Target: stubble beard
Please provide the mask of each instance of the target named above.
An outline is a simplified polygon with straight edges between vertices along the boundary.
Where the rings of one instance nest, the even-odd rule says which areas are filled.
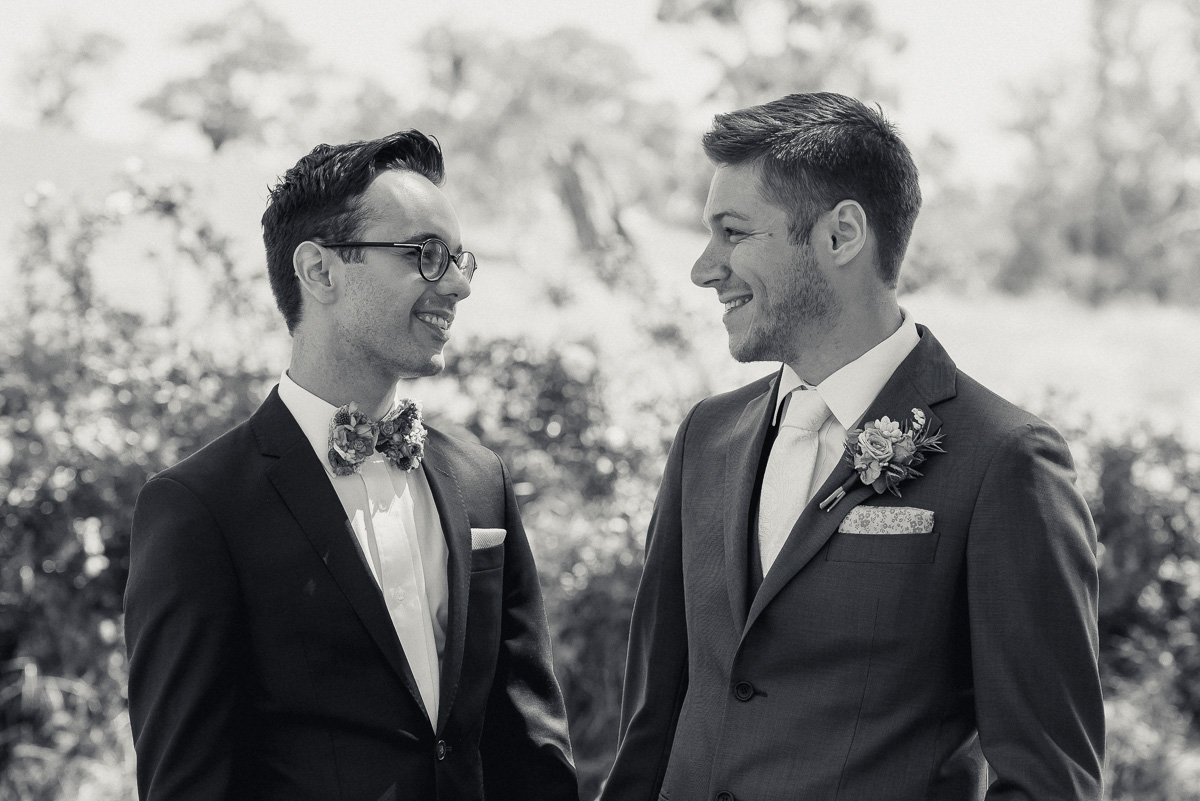
[[[376,352],[376,364],[381,372],[394,375],[398,379],[412,379],[433,376],[442,372],[445,366],[444,350],[440,350],[430,355],[427,359],[415,358],[413,354],[408,354],[380,351]]]
[[[730,354],[739,362],[771,361],[790,362],[796,357],[795,337],[798,331],[812,330],[835,317],[838,305],[833,289],[818,267],[810,244],[806,241],[801,247],[795,269],[785,274],[785,281],[768,300],[769,304],[758,309],[750,326],[740,341],[730,340]]]
[[[430,354],[424,354],[407,343],[398,343],[395,337],[387,336],[382,332],[347,326],[339,326],[339,337],[345,345],[341,357],[359,366],[367,374],[383,380],[392,381],[433,376],[442,372],[445,366],[444,348]]]
[[[433,376],[442,372],[445,367],[445,362],[444,351],[439,351],[430,359],[426,362],[422,363],[417,370],[410,370],[405,374],[400,377],[404,378],[416,378]]]
[[[365,285],[356,283],[348,286],[348,299],[353,300],[359,312],[354,317],[338,321],[336,334],[342,345],[342,357],[362,367],[368,374],[377,378],[391,381],[432,376],[442,372],[445,366],[444,346],[429,352],[409,335],[420,337],[412,332],[394,329],[390,316],[393,312],[378,297],[365,295],[371,290]]]

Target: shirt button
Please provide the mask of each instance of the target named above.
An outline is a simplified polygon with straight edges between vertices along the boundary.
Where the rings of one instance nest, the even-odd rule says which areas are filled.
[[[748,682],[743,681],[737,683],[734,687],[734,694],[737,700],[744,702],[750,700],[754,694],[754,687]]]
[[[444,760],[448,752],[448,748],[444,740],[438,740],[435,749],[436,758],[440,761]]]
[[[721,792],[716,795],[716,801],[735,801],[735,798],[733,794],[729,792]]]

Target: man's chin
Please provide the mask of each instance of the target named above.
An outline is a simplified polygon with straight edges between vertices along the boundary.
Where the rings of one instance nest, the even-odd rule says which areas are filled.
[[[445,367],[445,359],[443,354],[439,352],[435,355],[431,356],[428,360],[417,364],[409,363],[404,365],[401,369],[401,378],[407,379],[411,379],[434,376],[443,371]]]
[[[737,361],[743,363],[770,361],[780,361],[779,356],[775,354],[776,349],[772,343],[761,337],[743,337],[736,340],[732,335],[729,340],[729,349],[732,357]]]

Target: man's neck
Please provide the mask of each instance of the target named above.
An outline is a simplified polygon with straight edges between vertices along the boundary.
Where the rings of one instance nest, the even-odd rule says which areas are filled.
[[[805,381],[815,386],[843,367],[866,353],[895,332],[901,326],[903,315],[894,300],[890,303],[877,306],[862,306],[845,308],[831,328],[817,341],[802,344],[800,352],[786,363]]]
[[[372,374],[350,359],[331,358],[328,354],[312,352],[300,337],[293,341],[292,357],[288,369],[288,374],[294,382],[309,392],[336,407],[340,407],[354,401],[358,406],[359,410],[373,419],[378,419],[390,409],[393,403],[398,376]]]

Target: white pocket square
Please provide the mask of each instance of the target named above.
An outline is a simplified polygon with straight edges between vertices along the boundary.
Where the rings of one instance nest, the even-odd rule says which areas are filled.
[[[506,530],[502,528],[471,528],[471,547],[473,551],[498,545],[504,542],[506,535]]]
[[[838,531],[843,533],[877,535],[928,533],[934,531],[934,515],[933,511],[910,507],[884,507],[867,505],[854,507],[839,525]]]

